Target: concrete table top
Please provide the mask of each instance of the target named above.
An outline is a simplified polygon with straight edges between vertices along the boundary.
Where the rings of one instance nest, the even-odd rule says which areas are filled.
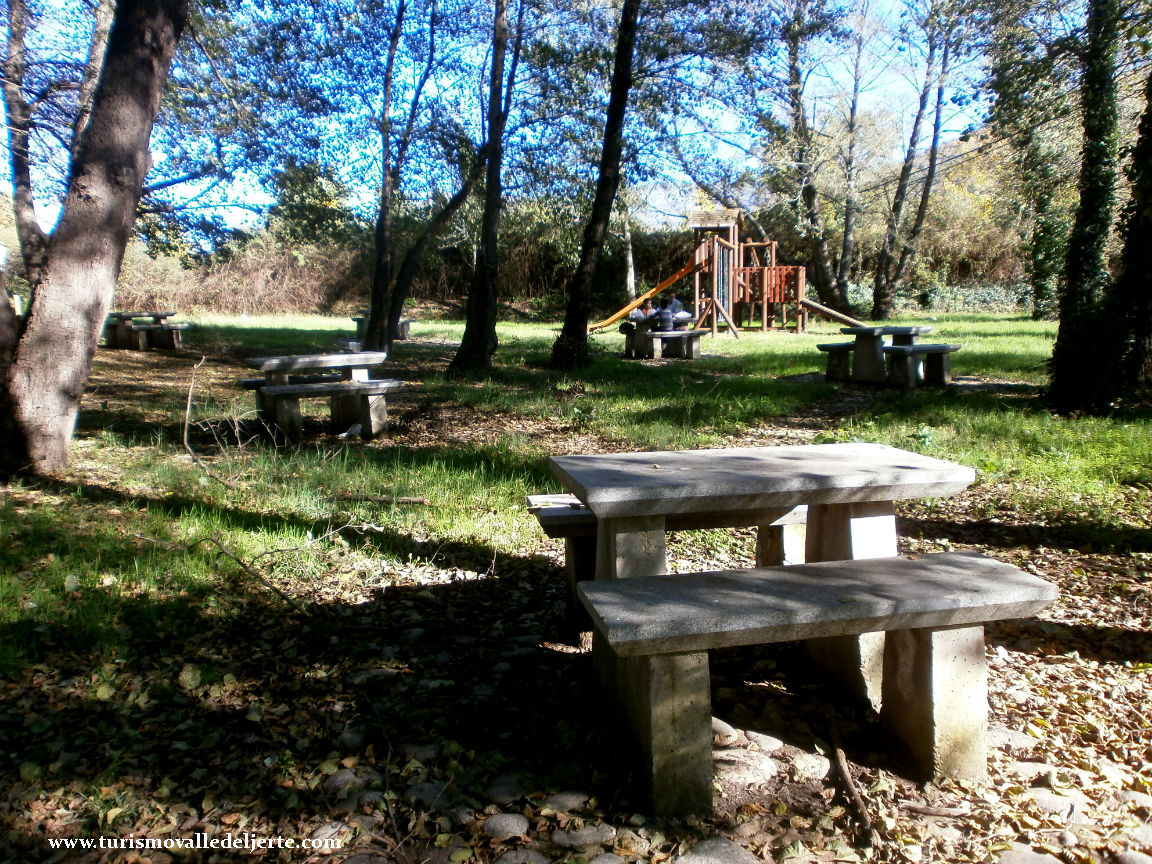
[[[355,353],[344,353],[276,356],[272,357],[255,357],[248,360],[247,365],[265,372],[313,369],[364,368],[383,364],[388,358],[387,352],[357,352]]]
[[[846,443],[774,447],[557,456],[549,458],[550,469],[599,519],[695,513],[785,509],[802,504],[838,504],[943,496],[963,490],[976,478],[972,468],[880,444]]]

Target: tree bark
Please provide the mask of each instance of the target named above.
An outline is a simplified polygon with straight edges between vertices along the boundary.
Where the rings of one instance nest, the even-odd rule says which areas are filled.
[[[551,367],[562,370],[573,370],[589,363],[588,337],[588,322],[591,311],[592,289],[620,180],[620,165],[624,141],[624,125],[628,99],[633,79],[633,62],[638,23],[640,0],[624,0],[621,11],[597,185],[590,217],[584,233],[580,261],[568,285],[568,302],[563,329],[553,346]]]
[[[8,478],[18,473],[49,474],[63,469],[95,348],[106,317],[136,213],[144,179],[150,167],[148,144],[173,55],[187,17],[187,0],[119,0],[110,34],[103,71],[95,95],[92,111],[72,161],[67,194],[58,226],[50,239],[25,328],[10,357],[6,376],[0,386],[0,477]]]
[[[872,320],[886,320],[892,317],[895,303],[895,287],[892,283],[892,264],[895,257],[903,209],[909,190],[911,176],[919,149],[921,131],[931,92],[931,87],[935,74],[936,53],[939,45],[934,35],[930,35],[925,73],[908,145],[888,212],[885,234],[877,261],[873,287],[873,305],[871,314]]]
[[[1105,255],[1112,221],[1118,165],[1118,109],[1116,79],[1116,58],[1120,12],[1117,0],[1090,0],[1081,89],[1083,139],[1078,205],[1066,255],[1064,289],[1059,299],[1059,326],[1051,360],[1049,401],[1059,414],[1098,408],[1101,375],[1110,372],[1099,368],[1098,362],[1104,355],[1098,347],[1099,300],[1111,280]]]
[[[498,248],[500,218],[503,201],[502,172],[504,150],[503,139],[511,103],[523,24],[524,5],[522,1],[511,68],[505,84],[505,61],[509,40],[508,0],[496,0],[493,29],[491,78],[487,111],[486,180],[477,264],[466,304],[466,323],[461,343],[446,373],[457,378],[470,371],[487,371],[491,366],[491,359],[498,346],[496,330],[499,267]]]
[[[426,225],[406,253],[401,261],[392,290],[388,309],[386,339],[382,344],[383,350],[390,352],[402,316],[403,308],[420,265],[420,261],[428,244],[447,224],[469,197],[484,167],[484,157],[480,153],[466,174],[460,189]]]
[[[9,0],[9,20],[7,54],[4,64],[3,87],[9,137],[9,155],[12,175],[14,216],[21,255],[29,283],[34,289],[40,278],[48,239],[36,219],[31,173],[30,138],[32,126],[32,110],[24,94],[26,63],[25,38],[29,23],[29,10],[24,0]]]
[[[1152,236],[1152,73],[1145,86],[1146,102],[1128,172],[1132,187],[1132,197],[1124,224],[1125,239],[1121,274],[1109,291],[1106,306],[1106,317],[1120,338],[1108,340],[1113,350],[1113,359],[1104,370],[1108,408],[1118,400],[1152,402],[1152,245],[1149,241]]]

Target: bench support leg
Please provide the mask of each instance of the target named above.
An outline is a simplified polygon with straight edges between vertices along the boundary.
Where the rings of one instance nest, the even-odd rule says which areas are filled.
[[[625,716],[632,734],[640,746],[643,762],[640,768],[647,795],[656,816],[683,816],[691,813],[708,814],[712,812],[713,763],[712,758],[710,686],[707,652],[645,657],[618,658],[607,645],[600,644],[597,633],[593,654],[607,692],[614,694],[617,707]]]
[[[853,351],[853,363],[852,380],[858,383],[885,384],[887,377],[882,349],[883,345],[881,338],[858,338],[855,343]]]
[[[925,355],[924,362],[924,383],[931,386],[945,387],[952,381],[950,365],[951,353],[933,353]]]
[[[987,780],[986,728],[987,724],[987,673],[983,627],[976,625],[888,632],[885,655],[882,718],[907,745],[927,775],[933,777],[943,776],[979,783]]]
[[[593,536],[565,537],[565,575],[568,588],[566,603],[566,625],[572,632],[577,634],[592,629],[591,619],[584,607],[577,597],[576,586],[579,581],[594,580],[597,549],[597,538]]]
[[[290,398],[275,398],[272,408],[272,412],[276,428],[290,441],[299,441],[303,436],[303,420],[298,399]]]
[[[828,352],[825,380],[834,383],[845,383],[850,380],[851,364],[851,350],[835,350]]]
[[[920,359],[916,354],[888,354],[889,384],[894,387],[902,389],[915,389],[921,378],[920,371]]]
[[[596,566],[595,571],[597,579],[627,578],[645,576],[663,575],[667,573],[667,561],[664,517],[659,516],[601,520],[598,526]]]
[[[805,560],[811,562],[881,558],[897,556],[895,519],[892,501],[821,505],[810,505],[808,509]],[[885,633],[879,632],[851,636],[816,639],[807,641],[808,652],[833,678],[860,698],[865,699],[876,709],[880,707],[882,696],[883,658]]]

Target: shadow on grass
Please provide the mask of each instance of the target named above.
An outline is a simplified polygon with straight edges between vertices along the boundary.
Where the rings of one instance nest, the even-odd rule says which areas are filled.
[[[251,831],[269,825],[269,834],[358,812],[360,791],[394,791],[402,822],[421,809],[481,808],[490,802],[485,790],[501,773],[521,774],[519,797],[576,788],[598,797],[604,806],[627,808],[618,737],[604,734],[588,655],[562,646],[563,574],[543,561],[499,555],[478,546],[468,551],[473,568],[491,567],[488,578],[434,585],[393,585],[365,597],[354,589],[345,600],[309,603],[303,615],[238,575],[210,595],[155,600],[145,595],[121,598],[115,645],[80,645],[64,624],[38,624],[35,662],[6,683],[0,723],[5,752],[19,756],[3,772],[6,806],[0,808],[0,857],[10,860],[46,860],[48,836],[112,836],[131,829],[146,835],[174,819],[188,833],[235,824],[239,814]],[[0,640],[27,640],[27,624],[0,627]],[[332,779],[343,767],[357,775],[352,788]],[[435,804],[420,804],[430,787],[438,788]]]

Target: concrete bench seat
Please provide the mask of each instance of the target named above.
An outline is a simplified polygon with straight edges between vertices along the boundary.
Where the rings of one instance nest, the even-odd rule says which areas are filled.
[[[922,384],[930,386],[946,386],[951,380],[950,358],[952,353],[960,350],[961,346],[953,344],[915,344],[884,346],[883,351],[888,363],[888,379],[891,386],[913,389]]]
[[[110,320],[105,326],[104,333],[106,344],[119,348],[134,350],[145,350],[150,347],[174,350],[182,346],[181,332],[191,326],[188,322],[174,323],[162,322],[146,323],[127,320]]]
[[[292,383],[261,386],[257,390],[257,401],[261,416],[267,423],[272,423],[290,440],[298,440],[303,434],[303,420],[299,403],[300,399],[330,397],[332,428],[337,431],[343,431],[359,424],[361,438],[369,441],[385,430],[388,421],[385,394],[401,388],[405,382],[390,379],[319,381],[313,379],[305,383]]]
[[[700,337],[710,332],[704,329],[654,331],[649,329],[639,328],[632,331],[625,331],[625,356],[629,358],[658,359],[666,358],[695,359],[700,357]]]
[[[335,383],[346,379],[339,373],[335,374],[315,375],[289,375],[287,384],[324,383]],[[263,377],[239,379],[238,384],[244,390],[257,390],[265,386],[268,381]]]
[[[670,816],[711,811],[713,775],[708,653],[709,649],[885,631],[881,718],[902,739],[928,776],[946,776],[976,782],[986,780],[987,676],[983,622],[1032,615],[1057,598],[1055,586],[1007,564],[972,553],[945,553],[914,559],[882,558],[729,571],[582,582],[577,591],[594,624],[597,672],[628,720],[644,757],[644,775],[656,814]]]
[[[825,343],[817,345],[818,350],[828,353],[825,381],[843,383],[850,381],[851,371],[851,358],[855,345],[853,341],[843,343]]]

